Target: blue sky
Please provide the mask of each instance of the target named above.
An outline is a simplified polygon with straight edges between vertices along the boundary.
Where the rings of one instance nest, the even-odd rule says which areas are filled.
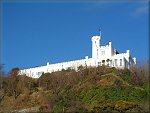
[[[5,71],[8,71],[12,68],[17,67],[22,68],[26,68],[43,65],[46,65],[47,62],[54,63],[67,61],[81,59],[87,55],[91,58],[91,37],[94,35],[99,35],[98,29],[101,28],[102,36],[101,45],[106,45],[110,40],[112,43],[114,48],[116,48],[120,53],[124,52],[129,48],[131,52],[131,55],[136,57],[138,61],[148,60],[148,6],[147,2],[82,2],[73,2],[75,3],[67,2],[62,3],[57,2],[39,3],[30,2],[26,3],[3,3],[3,50],[2,59],[4,66]]]

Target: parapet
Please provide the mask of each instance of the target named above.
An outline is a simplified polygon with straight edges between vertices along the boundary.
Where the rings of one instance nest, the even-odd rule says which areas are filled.
[[[100,49],[104,49],[109,47],[109,45],[105,45],[107,46],[100,46]]]
[[[93,36],[91,39],[91,41],[100,40],[102,38],[99,36]]]
[[[85,56],[85,59],[88,59],[88,56]]]
[[[120,54],[115,54],[115,56],[126,56],[128,54],[126,53],[118,53]]]
[[[130,50],[126,50],[126,53],[130,53]]]
[[[112,45],[112,42],[109,42],[109,45]]]
[[[100,49],[104,49],[112,46],[112,42],[109,42],[109,44],[104,46],[100,46]]]

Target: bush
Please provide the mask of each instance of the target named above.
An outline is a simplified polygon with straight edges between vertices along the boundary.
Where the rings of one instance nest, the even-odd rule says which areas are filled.
[[[67,104],[67,101],[65,100],[61,100],[57,102],[53,108],[53,112],[57,112],[56,113],[60,112],[64,112],[64,109]]]
[[[145,83],[144,82],[143,87],[146,91],[149,96],[150,96],[150,83]]]
[[[100,103],[99,104],[98,106],[94,106],[91,111],[91,112],[95,113],[106,112],[125,112],[129,111],[129,110],[133,112],[137,111],[142,113],[143,112],[140,107],[136,104],[131,102],[123,101],[104,101]]]
[[[130,87],[122,87],[118,88],[112,87],[108,86],[110,87],[97,87],[90,89],[87,91],[81,91],[81,92],[78,97],[80,100],[86,103],[90,104],[94,101],[97,101],[98,102],[104,99],[106,100],[119,101],[117,100],[131,101],[135,101],[137,102],[146,100],[148,97],[147,92],[145,90],[137,89]]]

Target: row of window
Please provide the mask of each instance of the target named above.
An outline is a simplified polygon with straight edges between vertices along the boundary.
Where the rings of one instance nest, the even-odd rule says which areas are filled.
[[[42,75],[43,72],[37,72],[36,75]]]
[[[118,66],[118,59],[115,59],[115,66]],[[120,66],[122,66],[122,59],[120,59]]]
[[[123,62],[122,62],[124,60],[120,59],[119,63],[118,63],[118,59],[116,59],[114,60],[114,64],[115,66],[122,66],[123,65]],[[98,65],[101,66],[101,65],[105,65],[105,60],[102,61],[102,64],[101,64],[101,62],[98,62]],[[112,60],[110,60],[110,62],[107,62],[107,64],[108,66],[112,66]],[[118,65],[119,64],[119,65]]]

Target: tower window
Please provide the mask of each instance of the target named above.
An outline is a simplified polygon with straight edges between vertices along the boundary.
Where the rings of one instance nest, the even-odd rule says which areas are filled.
[[[101,55],[105,55],[105,51],[101,51]]]
[[[120,66],[122,66],[122,59],[120,59]]]

